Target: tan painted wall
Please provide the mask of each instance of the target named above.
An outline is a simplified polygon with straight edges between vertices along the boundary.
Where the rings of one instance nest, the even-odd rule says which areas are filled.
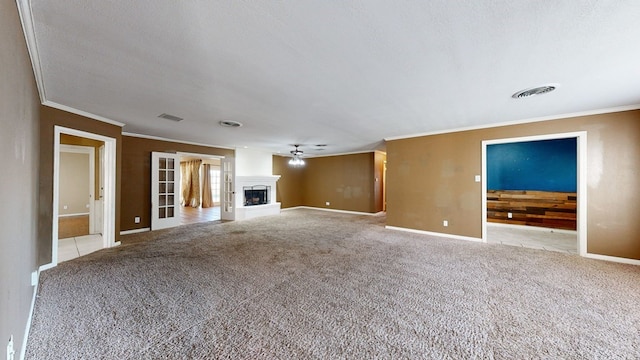
[[[361,154],[321,157],[305,159],[307,163],[304,169],[303,202],[305,206],[371,213],[375,212],[374,175],[374,153],[363,153]],[[325,205],[326,201],[330,202],[329,206]]]
[[[136,229],[149,228],[151,224],[151,209],[150,205],[151,187],[151,173],[150,168],[151,152],[183,152],[197,154],[224,156],[234,156],[233,150],[156,140],[127,136],[122,136],[122,205],[120,218],[122,231]],[[138,225],[133,221],[136,216],[141,216],[141,221]]]
[[[278,156],[274,155],[272,163],[273,171],[273,175],[282,175],[276,184],[276,201],[281,203],[281,208],[289,208],[303,205],[302,186],[304,179],[304,167],[295,168],[288,165],[289,157]]]
[[[60,143],[61,144],[73,145],[94,147],[95,161],[95,174],[94,178],[95,182],[95,190],[96,198],[100,195],[99,183],[100,169],[99,165],[100,161],[99,156],[99,148],[104,145],[105,142],[86,138],[84,138],[66,134],[61,134]]]
[[[15,0],[0,0],[0,129],[0,161],[3,167],[0,179],[0,196],[3,205],[0,209],[0,296],[0,356],[3,360],[9,336],[14,335],[14,347],[17,360],[24,343],[24,335],[34,290],[30,282],[30,274],[38,268],[37,255],[40,245],[37,240],[38,198],[39,107],[40,103]]]
[[[273,174],[282,176],[277,184],[277,198],[283,208],[303,206],[372,213],[382,211],[382,177],[385,157],[384,153],[370,153],[308,158],[304,167],[295,168],[288,165],[289,157],[273,156]],[[327,200],[331,205],[326,205]]]
[[[90,154],[78,153],[61,152],[60,157],[60,176],[58,214],[62,215],[88,213],[90,209],[86,206],[90,204],[90,187],[89,183],[90,179],[89,173],[90,165]]]
[[[116,242],[119,238],[121,205],[120,201],[121,183],[121,164],[122,154],[121,127],[45,106],[41,106],[40,113],[40,162],[39,195],[40,202],[39,209],[39,223],[38,236],[40,245],[38,258],[40,265],[49,263],[51,259],[52,226],[53,212],[53,173],[54,141],[54,126],[58,125],[69,128],[114,138],[116,142],[116,230]]]
[[[508,126],[390,141],[387,144],[387,225],[473,237],[481,238],[481,183],[474,182],[474,175],[481,174],[481,141],[535,135],[583,131],[587,131],[588,153],[587,228],[588,252],[598,254],[636,259],[640,259],[640,223],[637,219],[640,211],[640,111],[622,112]],[[448,229],[442,226],[442,219],[450,220]]]

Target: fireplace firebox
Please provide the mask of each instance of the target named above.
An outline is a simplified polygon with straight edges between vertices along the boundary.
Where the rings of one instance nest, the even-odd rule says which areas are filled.
[[[260,185],[256,185],[254,186],[249,186],[243,187],[244,194],[245,198],[244,205],[247,206],[260,205],[269,204],[270,186]]]

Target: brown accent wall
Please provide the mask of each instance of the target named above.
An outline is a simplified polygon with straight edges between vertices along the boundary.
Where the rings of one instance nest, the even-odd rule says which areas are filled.
[[[41,106],[40,113],[40,167],[39,190],[39,220],[38,235],[40,247],[38,259],[40,265],[51,262],[51,254],[53,207],[53,183],[54,129],[56,125],[112,138],[116,140],[116,232],[116,242],[119,237],[121,203],[120,199],[121,187],[121,168],[122,150],[121,127],[45,106]]]
[[[281,176],[276,185],[276,201],[281,203],[281,208],[289,208],[303,205],[302,188],[302,184],[304,180],[304,167],[291,167],[288,165],[289,157],[278,156],[274,155],[272,163],[273,174]]]
[[[387,225],[480,238],[482,221],[481,196],[481,183],[474,182],[474,175],[481,174],[481,141],[487,140],[580,131],[587,131],[588,188],[587,193],[587,249],[589,253],[636,259],[640,259],[640,224],[637,220],[640,208],[640,111],[621,112],[443,134],[391,141],[387,142]],[[445,219],[449,221],[449,227],[444,228],[441,222]]]
[[[322,157],[305,159],[307,163],[304,169],[303,202],[305,206],[371,213],[376,212],[375,204],[374,181],[375,177],[374,168],[374,153],[363,153],[359,154]],[[325,205],[328,200],[329,206]]]
[[[303,206],[372,213],[382,211],[383,201],[383,186],[382,182],[384,165],[386,155],[376,152],[311,158],[305,158],[306,163],[304,167],[295,168],[288,165],[289,157],[273,156],[273,174],[282,176],[277,183],[277,201],[281,202],[281,207],[286,208],[298,206]],[[326,202],[331,203],[327,207]]]
[[[149,228],[151,224],[151,208],[150,204],[151,188],[151,152],[184,152],[198,154],[222,156],[234,156],[234,150],[150,139],[128,136],[122,136],[122,206],[119,219],[120,219],[122,231],[137,229]],[[133,221],[136,216],[140,216],[141,222],[137,224]]]
[[[0,358],[4,359],[5,349],[10,336],[14,336],[15,359],[19,357],[20,350],[23,346],[25,330],[29,316],[31,303],[35,289],[31,284],[31,273],[38,269],[37,257],[38,249],[43,246],[37,241],[38,197],[39,115],[39,98],[15,0],[0,0],[0,162],[3,166],[0,178],[0,196],[2,203],[0,210],[0,297],[0,336],[2,347]]]

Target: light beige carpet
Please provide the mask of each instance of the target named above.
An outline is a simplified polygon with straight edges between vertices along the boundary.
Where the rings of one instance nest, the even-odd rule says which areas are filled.
[[[640,358],[640,272],[637,267],[580,258],[575,255],[498,245],[488,245],[386,230],[383,217],[357,216],[309,210],[291,210],[277,216],[219,224],[201,224],[124,237],[122,247],[99,251],[63,264],[42,274],[27,352],[27,359],[385,359],[521,359],[544,358],[585,359]]]

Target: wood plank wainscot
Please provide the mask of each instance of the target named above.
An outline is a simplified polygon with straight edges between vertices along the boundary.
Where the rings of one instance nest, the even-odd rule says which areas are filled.
[[[577,194],[562,192],[500,190],[487,190],[487,222],[512,224],[571,230],[576,230]],[[507,217],[510,212],[513,218]]]

